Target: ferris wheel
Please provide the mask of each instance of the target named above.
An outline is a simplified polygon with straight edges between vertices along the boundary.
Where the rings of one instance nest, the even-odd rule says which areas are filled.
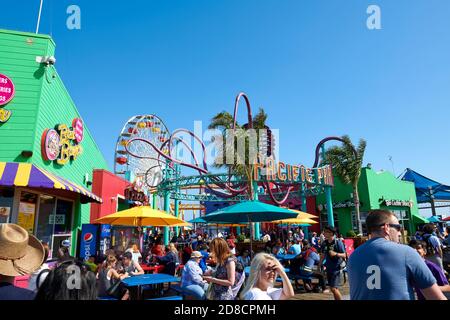
[[[129,141],[136,138],[140,138],[150,142],[167,155],[168,151],[167,143],[162,151],[161,148],[165,141],[169,139],[170,135],[169,131],[163,121],[157,115],[138,115],[129,119],[125,124],[117,140],[115,152],[114,173],[131,182],[138,180],[143,188],[148,188],[155,187],[163,180],[163,170],[165,167],[162,157],[159,162],[159,155],[150,144],[139,140],[135,140],[129,143]]]

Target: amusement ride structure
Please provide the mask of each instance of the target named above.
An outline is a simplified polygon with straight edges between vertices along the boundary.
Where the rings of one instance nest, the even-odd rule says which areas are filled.
[[[210,173],[207,165],[206,152],[206,147],[203,141],[192,132],[186,129],[178,129],[170,133],[163,121],[156,115],[133,116],[125,125],[117,141],[115,156],[115,174],[123,177],[130,181],[138,179],[147,193],[153,195],[153,206],[156,207],[157,196],[163,199],[165,211],[170,212],[171,207],[170,200],[174,199],[173,211],[177,217],[180,209],[179,201],[196,201],[200,203],[210,201],[227,201],[232,203],[250,199],[270,202],[280,206],[284,205],[289,198],[299,198],[302,202],[302,210],[306,212],[306,196],[314,196],[324,192],[327,198],[328,216],[328,223],[334,225],[333,218],[331,194],[333,183],[331,172],[331,168],[318,167],[320,157],[324,155],[326,142],[333,140],[344,142],[340,137],[328,137],[320,141],[315,150],[315,160],[312,169],[301,166],[295,167],[292,173],[280,174],[280,166],[275,174],[271,175],[257,174],[252,178],[237,174],[229,170],[225,173]],[[267,169],[266,163],[276,163],[271,149],[274,145],[260,139],[258,149],[258,160],[261,169]],[[243,98],[247,108],[248,123],[244,125],[245,129],[252,129],[252,112],[249,99],[245,93],[239,93],[235,100],[233,122],[231,134],[235,133],[239,102]],[[201,146],[202,152],[201,160],[190,145],[182,137],[188,135]],[[180,146],[190,154],[193,163],[185,162],[176,158],[177,151]],[[198,174],[192,175],[183,175],[181,168],[189,168]],[[255,237],[259,239],[259,224],[255,224]],[[164,241],[168,243],[168,228],[165,228]],[[269,128],[266,134],[273,138]],[[328,179],[323,178],[328,171]],[[294,173],[297,167],[298,174]]]

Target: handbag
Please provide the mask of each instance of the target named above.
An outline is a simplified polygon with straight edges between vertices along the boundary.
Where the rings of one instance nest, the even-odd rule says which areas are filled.
[[[213,300],[213,284],[211,283],[209,283],[206,290],[205,295],[207,300]]]
[[[107,295],[118,298],[121,298],[122,296],[122,290],[121,281],[119,280],[115,282],[106,290]]]

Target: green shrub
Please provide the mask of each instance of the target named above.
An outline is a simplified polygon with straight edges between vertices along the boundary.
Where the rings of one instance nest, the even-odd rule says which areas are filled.
[[[355,231],[351,230],[347,232],[346,235],[347,237],[352,238],[356,237],[357,235]]]

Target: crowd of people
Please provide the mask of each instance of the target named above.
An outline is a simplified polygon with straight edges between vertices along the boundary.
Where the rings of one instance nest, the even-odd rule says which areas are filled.
[[[341,288],[343,275],[348,273],[350,289],[350,299],[359,300],[375,299],[382,300],[415,299],[444,299],[450,290],[448,275],[443,267],[443,257],[449,244],[449,227],[446,231],[446,238],[439,236],[435,224],[426,224],[407,245],[400,243],[401,226],[395,215],[388,211],[376,210],[367,215],[366,224],[369,234],[369,240],[358,247],[349,257],[342,237],[334,227],[325,227],[320,235],[313,233],[308,238],[301,228],[266,232],[263,237],[265,243],[264,252],[255,253],[240,245],[238,250],[234,234],[219,234],[214,238],[205,233],[187,232],[173,238],[167,247],[163,243],[160,233],[149,236],[143,249],[131,242],[127,249],[120,247],[109,249],[100,257],[91,257],[86,261],[81,261],[71,256],[67,245],[63,243],[58,251],[58,260],[51,265],[46,263],[48,256],[48,245],[40,241],[17,224],[0,224],[0,300],[10,299],[27,300],[92,300],[104,297],[126,300],[131,298],[130,292],[123,282],[125,278],[144,274],[143,266],[162,266],[162,273],[181,276],[180,288],[185,299],[210,300],[284,300],[294,296],[294,287],[301,286],[307,292],[331,292],[336,300],[342,300]],[[30,274],[28,289],[13,286],[15,276]],[[76,268],[78,279],[70,279]],[[291,255],[290,259],[282,259],[286,255]]]

